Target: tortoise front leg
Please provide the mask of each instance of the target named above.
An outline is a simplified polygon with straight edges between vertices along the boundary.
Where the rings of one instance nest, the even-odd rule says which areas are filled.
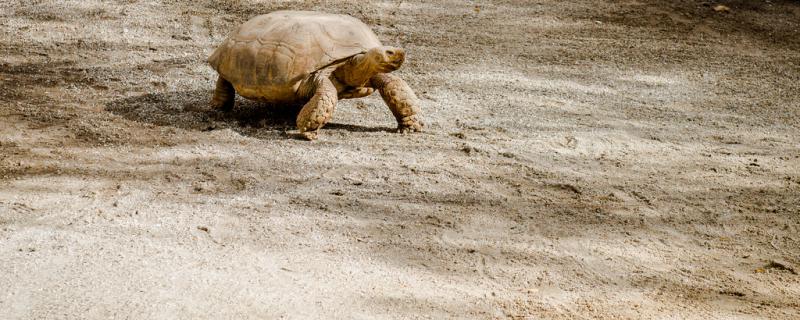
[[[318,130],[326,123],[328,122],[334,112],[335,106],[338,101],[337,96],[337,90],[331,81],[326,77],[321,77],[316,81],[316,86],[313,90],[314,94],[311,98],[300,111],[296,123],[299,130],[303,137],[309,140],[315,140],[318,134]]]
[[[233,109],[235,101],[235,90],[230,82],[219,76],[216,83],[216,87],[212,101],[212,107],[219,110],[224,111],[229,111]]]
[[[373,87],[379,90],[383,99],[397,120],[398,124],[398,131],[402,133],[421,131],[424,124],[420,120],[418,114],[420,113],[419,100],[406,82],[397,76],[386,73],[379,73],[371,78],[370,82]]]

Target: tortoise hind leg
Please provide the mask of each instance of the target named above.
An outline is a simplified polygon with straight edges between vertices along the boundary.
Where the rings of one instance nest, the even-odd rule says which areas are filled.
[[[306,139],[311,140],[315,140],[318,134],[318,130],[331,118],[338,100],[337,95],[337,91],[331,80],[326,77],[320,77],[316,82],[313,90],[314,94],[311,98],[300,111],[296,123],[298,128],[302,136]]]
[[[383,99],[388,106],[398,122],[398,131],[403,133],[422,131],[423,124],[419,118],[418,114],[420,113],[419,100],[406,82],[399,77],[388,73],[379,73],[371,78],[370,82],[373,87],[379,90]]]
[[[212,107],[218,110],[225,111],[225,112],[233,110],[235,99],[235,90],[230,82],[226,80],[220,76],[217,81],[215,90],[214,95],[212,99]]]

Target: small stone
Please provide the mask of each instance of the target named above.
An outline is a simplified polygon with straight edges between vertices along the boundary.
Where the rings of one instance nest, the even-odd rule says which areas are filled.
[[[722,13],[726,13],[731,11],[731,9],[727,6],[719,4],[719,5],[714,6],[713,9],[714,11]]]
[[[784,271],[788,271],[790,273],[795,275],[798,274],[796,270],[787,263],[781,261],[771,260],[769,263],[762,268],[758,268],[761,269],[772,269]]]
[[[465,134],[460,132],[455,132],[457,133],[451,133],[450,135],[457,138],[461,139],[465,139],[466,137],[466,135]]]
[[[191,40],[193,39],[189,36],[185,35],[172,35],[172,37],[173,39],[185,41]]]

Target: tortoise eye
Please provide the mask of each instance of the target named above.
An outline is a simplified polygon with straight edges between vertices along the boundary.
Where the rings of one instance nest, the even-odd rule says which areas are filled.
[[[393,55],[396,53],[392,50],[388,50],[385,52],[389,55]]]

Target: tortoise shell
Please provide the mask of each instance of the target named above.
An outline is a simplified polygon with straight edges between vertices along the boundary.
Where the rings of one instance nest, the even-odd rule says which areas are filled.
[[[243,24],[236,30],[213,52],[208,61],[221,77],[229,81],[240,95],[252,99],[277,102],[288,102],[297,100],[297,90],[301,82],[314,72],[343,62],[353,56],[382,45],[377,37],[367,25],[352,16],[305,11],[278,11],[255,17]]]

